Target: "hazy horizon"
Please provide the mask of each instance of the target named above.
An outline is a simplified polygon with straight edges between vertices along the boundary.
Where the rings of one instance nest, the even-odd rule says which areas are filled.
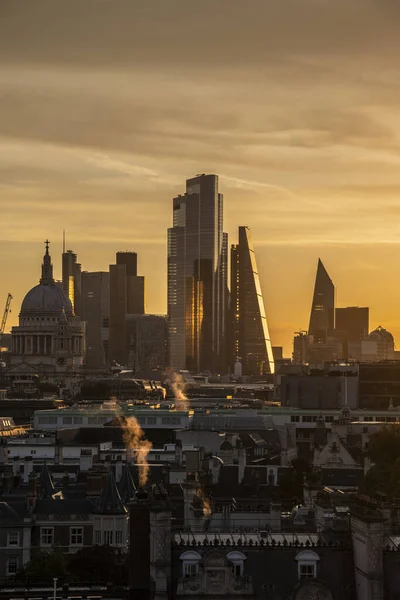
[[[10,291],[14,298],[8,326],[16,324],[23,295],[38,282],[45,239],[49,237],[56,278],[61,276],[62,229],[67,229],[67,246],[76,252],[84,270],[107,270],[119,249],[138,252],[140,274],[147,276],[147,312],[166,313],[166,231],[172,222],[172,198],[185,190],[185,180],[197,173],[218,173],[225,206],[225,230],[234,244],[239,224],[251,227],[273,345],[282,345],[289,356],[294,331],[307,328],[317,262],[320,256],[337,289],[337,306],[370,306],[370,330],[381,324],[400,339],[400,289],[394,265],[400,257],[399,233],[400,195],[398,31],[400,4],[394,0],[308,0],[221,0],[214,2],[107,0],[34,1],[6,0],[0,6],[0,195],[2,222],[0,264],[0,311]]]

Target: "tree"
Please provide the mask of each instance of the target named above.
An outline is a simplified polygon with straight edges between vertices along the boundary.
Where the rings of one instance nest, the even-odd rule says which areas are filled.
[[[67,575],[67,562],[61,550],[57,549],[49,553],[37,551],[33,553],[30,561],[17,576],[18,580],[47,583],[50,580],[52,583],[54,577],[61,579]]]
[[[362,485],[362,490],[367,493],[373,495],[379,492],[383,493],[390,499],[396,497],[400,497],[400,427],[395,426],[385,427],[370,436],[368,447],[366,454],[374,464],[371,469],[367,472]]]

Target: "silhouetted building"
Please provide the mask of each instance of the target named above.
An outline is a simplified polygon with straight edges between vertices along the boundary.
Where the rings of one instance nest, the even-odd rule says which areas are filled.
[[[369,331],[369,307],[344,307],[335,309],[335,334],[339,339],[351,341],[366,339]]]
[[[329,336],[333,334],[334,328],[334,324],[335,292],[334,285],[325,268],[320,258],[318,264],[312,304],[308,334],[313,337],[313,343],[325,342]]]
[[[121,365],[125,365],[127,360],[126,343],[126,316],[129,314],[144,314],[145,310],[145,278],[137,275],[137,257],[136,253],[130,252],[118,252],[116,258],[116,265],[110,265],[110,309],[109,332],[109,361],[115,361]]]
[[[81,317],[86,322],[86,365],[90,368],[100,369],[105,368],[108,362],[109,326],[110,304],[110,276],[109,272],[82,272]]]
[[[126,321],[127,335],[127,353],[128,357],[127,366],[135,372],[142,371],[142,372],[163,371],[167,365],[167,318],[163,315],[156,315],[148,314],[146,315],[127,315]]]
[[[218,193],[218,176],[202,174],[186,181],[186,194],[173,198],[173,227],[168,230],[168,295],[169,347],[170,365],[176,369],[186,369],[196,372],[203,370],[220,371],[224,368],[226,314],[227,306],[227,234],[223,234],[223,195]]]
[[[393,335],[388,331],[380,326],[368,335],[368,341],[376,342],[377,346],[377,361],[389,360],[393,360],[395,357],[395,347]]]
[[[380,410],[400,406],[400,362],[394,360],[393,362],[369,363],[359,364],[359,409]]]
[[[14,388],[19,386],[24,396],[29,394],[35,379],[39,378],[48,383],[72,388],[77,371],[83,362],[85,347],[85,339],[84,324],[74,313],[71,301],[61,287],[56,284],[53,277],[53,268],[49,251],[49,242],[46,242],[46,248],[42,266],[42,273],[40,282],[27,293],[22,303],[19,318],[19,325],[12,328],[12,346],[10,360],[10,366],[6,373],[6,378],[14,383]]]
[[[295,334],[293,342],[293,355],[292,359],[295,364],[308,364],[308,351],[309,337],[307,331],[300,331]]]
[[[263,299],[254,250],[249,228],[241,226],[239,230],[239,244],[231,246],[231,301],[233,341],[233,364],[238,360],[242,363],[244,375],[264,375],[274,372],[274,360]]]
[[[81,307],[80,303],[81,299],[81,266],[77,261],[77,255],[72,250],[68,250],[62,254],[62,286],[64,291],[70,300],[75,313],[80,316]]]

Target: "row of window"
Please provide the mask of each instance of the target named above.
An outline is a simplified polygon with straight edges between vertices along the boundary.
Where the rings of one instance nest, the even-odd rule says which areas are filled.
[[[123,542],[123,530],[104,530],[102,533],[100,530],[96,530],[94,536],[94,543],[97,545],[105,544],[103,545],[122,544]],[[40,545],[47,547],[54,545],[54,527],[42,527],[40,530]],[[83,527],[70,527],[70,546],[83,546]]]
[[[309,423],[316,422],[318,418],[322,418],[326,422],[330,423],[334,422],[335,418],[334,416],[320,416],[312,415],[314,416],[306,415],[301,416],[299,415],[291,415],[291,423],[300,423],[298,422]],[[364,422],[375,422],[373,421],[382,422],[395,422],[399,419],[395,416],[377,416],[379,417],[364,416],[363,419]],[[360,421],[359,417],[353,417],[352,415],[351,420],[354,421]]]
[[[317,578],[317,566],[320,559],[316,553],[307,550],[298,553],[295,559],[297,563],[298,577],[300,579]],[[186,578],[197,576],[199,566],[203,559],[199,553],[195,551],[186,551],[180,557],[182,568],[182,575]],[[232,572],[238,577],[242,577],[244,572],[244,561],[248,558],[244,554],[238,551],[232,551],[225,556],[229,562]]]

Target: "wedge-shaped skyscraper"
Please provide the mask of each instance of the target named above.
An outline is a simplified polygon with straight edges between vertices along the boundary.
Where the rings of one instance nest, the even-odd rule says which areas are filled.
[[[239,244],[231,246],[231,304],[233,341],[232,339],[233,361],[239,360],[242,364],[242,374],[256,376],[274,373],[274,362],[269,332],[261,288],[253,245],[249,228],[241,225],[238,236]]]
[[[334,285],[325,268],[320,258],[318,264],[311,310],[309,328],[308,334],[314,337],[314,343],[325,342],[327,338],[333,333],[334,327],[335,305],[335,290]]]

